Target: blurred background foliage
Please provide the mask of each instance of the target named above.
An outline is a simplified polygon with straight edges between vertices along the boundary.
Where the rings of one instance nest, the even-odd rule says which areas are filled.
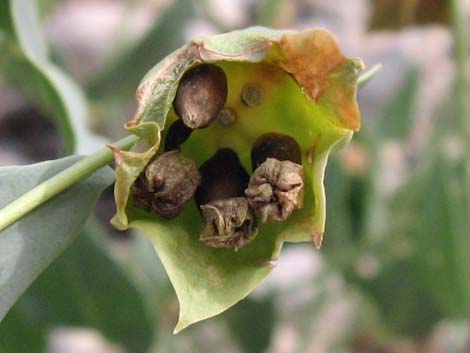
[[[470,223],[469,196],[464,186],[469,172],[465,164],[466,153],[465,120],[470,118],[461,97],[470,98],[464,70],[470,64],[468,46],[457,59],[454,54],[455,17],[447,0],[337,0],[293,0],[209,0],[201,1],[177,0],[39,0],[37,18],[26,1],[15,19],[7,18],[5,1],[0,6],[0,165],[23,164],[57,158],[73,151],[88,153],[104,142],[122,137],[122,124],[134,113],[134,90],[147,70],[173,50],[194,37],[260,24],[278,28],[326,27],[334,33],[347,56],[361,56],[369,66],[381,61],[385,69],[358,92],[364,125],[348,147],[331,158],[326,177],[328,209],[326,238],[320,253],[309,244],[286,245],[272,275],[258,290],[222,315],[190,327],[175,337],[171,333],[178,313],[177,301],[162,267],[147,240],[138,233],[113,231],[108,222],[114,211],[111,187],[104,192],[93,217],[87,224],[76,242],[31,286],[0,325],[0,353],[40,352],[57,353],[255,352],[470,353]],[[463,31],[470,26],[470,7],[463,0],[459,5]]]

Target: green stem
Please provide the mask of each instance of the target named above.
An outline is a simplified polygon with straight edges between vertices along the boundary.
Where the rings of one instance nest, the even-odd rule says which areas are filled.
[[[460,7],[460,1],[456,0],[452,0],[449,4],[452,18],[455,56],[457,67],[457,115],[460,120],[460,130],[462,134],[462,139],[464,150],[464,161],[465,179],[464,184],[465,186],[468,215],[470,218],[470,59],[468,43],[469,38],[467,33],[465,33],[465,15],[469,15],[462,5]]]
[[[0,210],[0,232],[19,219],[40,205],[66,189],[90,175],[113,161],[112,151],[105,147],[93,154],[82,159],[78,162],[35,187],[31,190],[23,195]],[[123,138],[112,145],[122,150],[129,149],[139,138],[133,135]]]
[[[382,69],[382,64],[377,64],[365,72],[359,77],[358,81],[358,85],[361,86],[362,86],[378,74]]]

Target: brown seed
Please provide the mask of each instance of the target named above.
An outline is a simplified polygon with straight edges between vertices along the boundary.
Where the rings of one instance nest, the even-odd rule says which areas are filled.
[[[270,133],[262,135],[258,138],[253,147],[251,153],[252,165],[254,172],[250,179],[249,186],[244,192],[250,204],[261,216],[262,222],[280,221],[284,221],[296,210],[301,208],[303,204],[304,176],[303,168],[301,164],[301,150],[295,139],[287,135],[275,133]]]
[[[255,142],[251,151],[252,168],[254,170],[268,158],[275,158],[281,161],[285,161],[287,160],[301,165],[301,150],[296,140],[292,136],[276,133],[267,133],[260,136]]]
[[[194,129],[207,127],[216,117],[225,104],[228,92],[226,75],[220,67],[212,64],[201,64],[185,73],[179,84],[173,104],[175,112],[189,128]]]
[[[211,201],[234,197],[243,197],[245,188],[248,184],[249,179],[249,175],[243,167],[236,152],[228,148],[224,148],[218,150],[215,154],[200,167],[200,172],[202,180],[201,184],[197,189],[195,196],[196,203],[201,206]]]
[[[173,150],[162,154],[156,157],[145,169],[133,185],[132,190],[134,201],[134,206],[148,210],[152,209],[159,215],[168,219],[173,218],[180,213],[184,205],[194,194],[197,187],[200,183],[201,179],[198,171],[195,162],[186,158],[177,150]]]
[[[185,125],[181,119],[178,119],[171,125],[166,136],[165,143],[165,151],[169,151],[173,150],[180,149],[180,145],[184,143],[189,137],[192,131],[193,130]]]
[[[241,164],[237,154],[232,149],[220,149],[207,161],[200,168],[202,182],[195,195],[196,202],[200,207],[204,222],[203,230],[200,235],[200,240],[208,246],[239,249],[253,240],[257,233],[256,217],[253,210],[244,196],[244,191],[248,184],[249,176]]]
[[[259,85],[255,83],[249,83],[244,86],[241,97],[243,102],[248,106],[250,107],[254,107],[260,105],[262,102],[264,97],[264,93],[262,87]]]
[[[219,113],[217,117],[218,122],[223,126],[226,127],[232,125],[236,122],[237,118],[237,115],[234,109],[227,107],[228,108],[223,108]]]
[[[153,194],[148,192],[145,188],[145,173],[141,173],[134,183],[131,187],[131,193],[133,197],[133,205],[137,208],[145,209],[146,211],[150,211],[152,208],[152,204]]]
[[[200,240],[209,246],[219,248],[231,248],[238,250],[252,241],[255,237],[257,233],[257,226],[255,213],[248,203],[246,197],[234,197],[226,199],[217,200],[201,206],[204,222],[204,226],[200,236]]]
[[[280,221],[284,221],[296,210],[301,208],[303,204],[304,177],[303,168],[300,164],[294,163],[290,161],[280,161],[274,158],[269,158],[257,168],[250,179],[249,185],[245,192],[248,201],[253,208],[260,213],[263,222]]]

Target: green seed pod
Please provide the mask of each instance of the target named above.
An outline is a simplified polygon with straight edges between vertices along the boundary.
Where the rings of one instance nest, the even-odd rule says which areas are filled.
[[[204,64],[195,67],[187,72],[182,78],[179,84],[173,104],[174,109],[177,114],[189,128],[194,129],[207,127],[216,117],[225,104],[227,96],[227,79],[225,73],[220,67],[210,64]]]
[[[215,155],[203,164],[200,169],[202,182],[195,195],[196,204],[200,206],[204,221],[203,229],[200,235],[200,240],[209,246],[219,248],[231,248],[238,250],[252,241],[257,233],[256,217],[253,210],[244,196],[244,191],[248,183],[249,176],[241,164],[236,152],[230,149],[219,149]]]
[[[318,249],[322,241],[326,218],[325,195],[323,180],[329,154],[349,141],[353,132],[360,129],[360,115],[356,100],[357,80],[363,68],[362,60],[343,56],[334,37],[325,30],[280,31],[257,27],[193,40],[175,51],[150,70],[137,89],[137,112],[124,128],[140,138],[139,144],[129,152],[113,149],[116,162],[116,214],[112,224],[121,229],[136,227],[151,240],[174,287],[180,303],[180,315],[175,333],[193,323],[218,314],[244,297],[268,275],[285,242],[313,242]],[[296,209],[285,221],[257,224],[259,235],[237,252],[205,246],[197,235],[203,229],[201,236],[225,244],[231,243],[219,237],[223,234],[239,232],[254,234],[244,228],[254,229],[249,213],[251,209],[243,194],[237,186],[228,198],[215,188],[213,192],[230,201],[222,209],[216,200],[197,195],[201,207],[189,201],[178,216],[168,221],[136,209],[129,200],[130,188],[148,164],[162,148],[161,143],[180,149],[181,154],[202,166],[221,148],[228,148],[237,152],[241,164],[246,171],[252,168],[251,151],[259,136],[272,132],[293,137],[300,148],[295,157],[262,158],[252,175],[253,184],[264,175],[270,175],[279,189],[285,184],[291,189],[284,195],[291,203],[279,211],[280,218],[291,212],[289,207]],[[196,96],[207,89],[193,89],[187,82],[200,80],[191,77],[205,68],[222,72],[214,85],[208,84],[212,92],[199,101]],[[184,143],[161,141],[160,136],[167,137],[168,123],[178,120],[178,115],[190,129],[196,128]],[[289,199],[302,180],[304,197]],[[139,202],[144,207],[149,204],[149,198],[142,197]],[[241,237],[231,235],[235,243],[242,245]],[[299,183],[289,174],[300,178]],[[209,123],[218,116],[217,123]],[[230,109],[220,114],[221,109]]]

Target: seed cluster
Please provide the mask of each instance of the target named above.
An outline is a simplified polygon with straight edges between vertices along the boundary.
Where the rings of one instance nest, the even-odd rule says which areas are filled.
[[[203,129],[216,120],[225,128],[234,124],[238,118],[237,114],[232,108],[224,107],[228,92],[226,75],[220,67],[210,64],[202,64],[187,71],[180,81],[173,104],[175,113],[181,118],[171,125],[166,136],[164,147],[165,152],[154,157],[134,183],[131,190],[135,207],[152,210],[164,218],[175,218],[193,196],[203,219],[203,225],[199,240],[211,247],[239,249],[252,241],[258,232],[257,215],[263,222],[284,221],[296,210],[301,208],[303,203],[304,175],[301,160],[301,149],[293,137],[276,133],[269,133],[259,136],[252,148],[251,157],[253,172],[251,177],[242,165],[236,152],[228,148],[221,148],[198,169],[195,162],[183,156],[179,148],[190,136],[193,129]],[[248,83],[243,89],[240,96],[241,101],[249,108],[262,104],[265,97],[261,86],[255,83]]]

